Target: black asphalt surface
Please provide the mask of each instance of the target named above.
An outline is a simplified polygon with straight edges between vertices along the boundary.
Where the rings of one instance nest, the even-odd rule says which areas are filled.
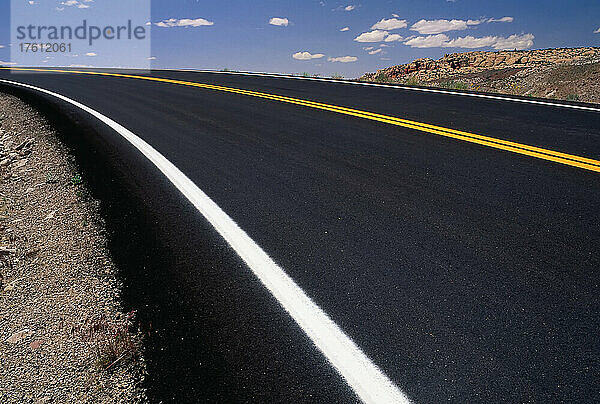
[[[592,402],[600,400],[600,286],[600,173],[363,119],[258,98],[177,85],[122,78],[66,74],[11,74],[0,70],[0,78],[28,83],[68,96],[112,118],[148,142],[184,172],[247,232],[414,402]],[[79,159],[101,177],[117,176],[126,186],[105,187],[109,194],[120,189],[137,202],[125,203],[112,228],[113,246],[123,263],[128,305],[135,306],[150,325],[149,365],[152,401],[203,402],[350,402],[358,400],[305,335],[210,226],[140,154],[100,123],[81,124],[94,136]],[[155,76],[228,86],[340,105],[600,159],[600,113],[461,96],[325,82],[224,74],[156,71]]]

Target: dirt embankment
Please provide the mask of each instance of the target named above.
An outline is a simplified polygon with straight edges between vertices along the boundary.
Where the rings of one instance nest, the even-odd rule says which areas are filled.
[[[394,66],[364,75],[361,80],[376,82],[427,86],[546,98],[595,103],[600,103],[600,48],[579,48],[550,49],[529,51],[471,52],[449,54],[438,60],[426,59],[419,59],[407,64]]]
[[[119,303],[120,288],[116,271],[106,247],[104,225],[98,213],[98,203],[87,192],[85,178],[81,176],[67,151],[59,142],[53,129],[38,113],[15,97],[0,94],[0,403],[72,403],[76,402],[111,403],[118,402],[131,403],[148,401],[142,386],[145,370],[139,333],[134,332],[134,313],[125,314]]]

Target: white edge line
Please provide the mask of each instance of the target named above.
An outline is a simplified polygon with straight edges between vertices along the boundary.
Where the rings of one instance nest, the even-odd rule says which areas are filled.
[[[407,397],[361,350],[306,294],[229,216],[170,161],[142,139],[118,123],[98,112],[76,101],[62,95],[37,87],[22,83],[0,79],[0,82],[30,89],[47,94],[71,104],[90,114],[112,128],[148,158],[197,209],[211,224],[244,261],[253,272],[320,350],[364,403],[411,403]]]

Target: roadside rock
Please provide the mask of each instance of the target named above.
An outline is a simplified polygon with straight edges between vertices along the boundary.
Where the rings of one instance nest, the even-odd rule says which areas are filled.
[[[375,73],[367,73],[360,79],[367,80],[373,80],[378,76],[382,74],[392,79],[397,79],[407,75],[411,75],[423,81],[429,81],[453,74],[477,73],[485,70],[515,68],[520,69],[571,63],[588,58],[600,58],[600,48],[586,47],[588,48],[574,48],[552,49],[525,51],[509,51],[489,52],[479,51],[448,54],[438,60],[426,58],[416,60],[410,63],[379,70]]]
[[[600,48],[594,47],[568,48],[520,51],[507,51],[491,52],[479,51],[448,54],[438,60],[428,59],[418,59],[407,64],[394,66],[365,74],[359,80],[367,81],[427,86],[526,96],[542,97],[594,103],[600,103]]]

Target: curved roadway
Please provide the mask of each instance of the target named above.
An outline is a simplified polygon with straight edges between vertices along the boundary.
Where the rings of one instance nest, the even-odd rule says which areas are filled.
[[[135,133],[173,163],[233,219],[413,402],[591,402],[599,399],[600,166],[593,167],[600,157],[600,111],[364,85],[248,75],[195,72],[155,71],[150,76],[264,93],[364,111],[512,142],[525,147],[534,146],[591,162],[587,168],[358,116],[274,99],[170,82],[72,73],[0,73],[0,78],[34,85],[70,97],[101,113]],[[158,334],[166,332],[167,355],[154,350],[156,365],[150,364],[151,378],[169,392],[161,400],[188,401],[350,402],[359,398],[297,325],[205,219],[137,152],[106,130],[105,147],[132,179],[156,230],[157,243],[170,255],[164,267],[152,269],[151,258],[133,277],[138,288],[154,288],[146,303],[160,296],[170,303],[146,312]]]

